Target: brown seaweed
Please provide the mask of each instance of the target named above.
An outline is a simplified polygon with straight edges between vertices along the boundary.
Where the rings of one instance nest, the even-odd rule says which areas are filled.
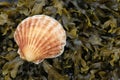
[[[120,1],[118,0],[30,0],[32,1],[26,0],[20,0],[16,1],[12,0],[13,1],[9,2],[4,1],[0,2],[0,80],[116,80],[120,79]],[[29,16],[35,15],[42,14],[48,15],[55,18],[56,19],[61,23],[66,31],[67,35],[67,42],[64,53],[61,56],[54,59],[48,59],[46,60],[42,63],[38,65],[24,61],[20,59],[17,53],[18,46],[16,44],[13,38],[13,35],[16,28],[19,23],[24,19]]]

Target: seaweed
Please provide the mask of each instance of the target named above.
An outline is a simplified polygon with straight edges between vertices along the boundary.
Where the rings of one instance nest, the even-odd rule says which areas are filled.
[[[26,0],[3,0],[5,1],[0,1],[0,80],[116,80],[120,79],[120,25],[120,1],[118,0],[30,0],[32,1]],[[64,29],[66,30],[67,38],[67,44],[66,44],[64,53],[60,56],[56,58],[52,59],[47,59],[41,63],[37,65],[33,64],[34,63],[27,62],[19,58],[19,56],[17,52],[18,47],[15,42],[13,37],[14,33],[15,30],[18,24],[24,19],[30,16],[37,15],[39,15],[42,14],[48,15],[56,19],[62,24]]]

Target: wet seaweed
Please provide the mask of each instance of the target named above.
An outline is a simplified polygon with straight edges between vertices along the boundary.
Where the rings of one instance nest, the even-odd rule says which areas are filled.
[[[120,1],[118,0],[30,0],[32,1],[26,0],[14,0],[16,1],[12,0],[10,2],[6,1],[0,1],[0,80],[116,80],[120,79]],[[61,23],[66,31],[67,37],[67,42],[64,53],[59,57],[52,59],[48,59],[37,65],[22,60],[17,53],[18,46],[16,44],[13,37],[14,32],[18,24],[24,19],[29,16],[37,15],[38,14],[43,14],[48,15],[55,18],[56,19]]]

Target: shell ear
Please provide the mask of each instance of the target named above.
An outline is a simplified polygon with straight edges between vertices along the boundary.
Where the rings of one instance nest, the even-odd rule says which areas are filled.
[[[20,54],[21,54],[20,51],[20,49],[18,49],[17,53]]]
[[[22,52],[21,52],[19,48],[17,52],[20,56],[20,58],[25,59]]]
[[[33,63],[37,64],[41,63],[44,59],[40,59],[40,60],[33,61]]]

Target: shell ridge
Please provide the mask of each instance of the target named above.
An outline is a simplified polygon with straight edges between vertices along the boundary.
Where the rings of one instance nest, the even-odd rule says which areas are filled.
[[[50,50],[58,48],[60,49],[61,47],[60,48],[61,45],[59,41],[57,45],[57,41],[56,43],[55,41],[56,44],[52,45],[52,42],[51,44],[48,44],[53,46],[51,46],[49,47],[44,49],[44,51],[48,51],[49,53],[49,49]]]
[[[46,43],[41,49],[46,51],[46,50],[52,47],[51,46],[51,44],[55,43],[54,44],[59,40],[54,40],[54,37],[53,39]],[[48,46],[49,44],[50,46]],[[46,48],[47,48],[47,49],[46,49]]]
[[[36,27],[34,26],[36,26],[36,22],[39,20],[32,18],[33,23],[32,21],[33,25],[32,23],[30,27],[31,27],[31,29],[30,40],[29,45],[30,49],[34,48],[32,43],[35,35],[37,35],[35,33],[36,31],[35,32]],[[33,32],[34,34],[32,34]]]
[[[43,45],[43,48],[41,48],[41,50],[44,50],[45,47],[47,47],[47,45],[51,45],[52,43],[56,43],[54,42],[54,38],[53,38],[53,41],[49,42],[49,44],[45,43],[45,45]],[[57,30],[55,29],[53,30],[53,32],[56,32]],[[61,27],[63,26],[60,27],[58,27],[62,29]],[[43,51],[41,53],[43,53]],[[58,38],[58,37],[57,37]],[[59,39],[58,39],[59,40]],[[64,42],[63,43],[64,43]],[[41,46],[40,46],[41,47]]]
[[[26,29],[24,27],[23,34],[24,38],[23,36],[24,41],[23,42],[24,46],[25,46],[27,42],[26,41],[27,37],[26,39]],[[24,26],[28,24],[27,23],[25,20]]]
[[[51,45],[53,44],[51,43],[52,44],[48,44],[53,46],[50,46],[49,48],[49,46],[44,49],[43,47],[43,50],[45,50],[40,53],[44,53],[42,55],[49,53],[53,50],[61,49],[59,51],[59,53],[62,48],[63,47],[60,47],[62,44],[60,46],[60,42],[58,42],[59,44],[56,43],[57,41],[56,42],[52,42],[55,43],[57,44]]]
[[[55,26],[59,24],[57,22],[56,24],[48,26],[49,28],[47,29],[52,29],[52,30],[56,28],[57,27],[53,27],[51,26]],[[40,44],[37,44],[39,49],[42,45],[43,45],[45,41],[44,42],[39,45]],[[43,38],[40,39],[44,39],[44,35]],[[48,23],[51,24],[51,23],[52,22]],[[52,33],[51,35],[53,35]],[[46,40],[48,40],[47,38]],[[53,32],[54,32],[54,31],[53,30]],[[42,36],[42,35],[41,34],[41,36]],[[37,52],[37,51],[36,50],[36,52]]]
[[[20,43],[18,44],[24,44],[23,43],[23,39],[22,41],[23,37],[22,39],[21,34],[19,34],[20,30],[20,28],[22,28],[23,23],[29,18],[25,19],[23,22],[22,21],[20,25],[19,23],[17,30],[18,30],[18,34],[20,37],[19,36]],[[20,47],[22,48],[23,46],[23,45]],[[21,31],[21,33],[22,33],[22,32]]]
[[[29,29],[27,29],[29,26],[29,22],[26,20],[30,20],[31,18],[28,19],[28,18],[24,21],[26,22],[26,26],[24,32],[25,30],[25,34],[23,35],[25,35],[25,39],[24,39],[26,43],[27,46],[28,44],[28,37],[27,39],[28,34],[29,33],[27,33]]]
[[[62,50],[57,53],[58,54],[51,55],[53,54],[47,54],[43,56],[46,56],[46,57],[43,58],[54,58],[59,56],[63,53],[64,49],[65,48],[61,49]],[[47,55],[48,55],[49,56],[47,56]]]
[[[57,42],[55,41],[60,41],[59,36],[58,38],[58,34],[57,37],[54,33],[55,37],[53,38],[51,38],[53,39],[48,42],[42,44],[42,42],[40,47],[43,46],[41,49],[43,50],[46,46],[47,48],[47,45],[52,45],[50,44]],[[55,32],[58,30],[54,29],[53,32]],[[48,39],[52,37],[50,37],[46,40],[50,40]],[[56,33],[56,34],[57,34],[58,33]],[[53,37],[53,34],[52,35]],[[56,39],[55,40],[55,38],[56,38]],[[56,40],[57,39],[59,40]],[[45,42],[45,41],[44,40],[44,42]]]
[[[39,44],[40,40],[41,41],[39,36],[40,36],[43,29],[44,28],[40,28],[39,32],[38,33],[37,35],[36,33],[36,41],[34,41],[35,45],[34,45],[36,48],[34,51],[35,54],[37,50],[37,44]],[[45,21],[44,17],[45,18],[44,16],[42,17],[41,15],[41,20],[43,21],[38,24],[39,26],[41,26],[39,25],[44,26],[41,24],[46,22]],[[39,42],[37,42],[37,41],[38,41]],[[36,43],[35,44],[35,42],[36,42]]]
[[[21,50],[24,46],[25,44],[24,37],[25,39],[24,31],[24,27],[22,27],[26,25],[25,24],[21,24],[20,27],[21,27],[20,31],[21,29],[21,36],[24,36],[20,39],[22,40],[21,43],[22,41],[22,45]]]
[[[38,27],[40,23],[41,25],[41,20],[36,19],[38,20],[37,21],[33,31],[37,30],[37,25]],[[39,32],[36,33],[36,35],[35,33],[33,39],[36,39],[31,42],[33,43],[30,44],[34,44],[34,41],[35,43],[37,39],[36,38],[38,37]],[[39,29],[39,31],[40,31],[40,30]]]
[[[61,45],[54,45],[54,46],[50,48],[45,50],[46,52],[47,50],[49,55],[49,51],[50,53],[53,49],[53,52],[56,48],[59,49],[60,49],[58,53],[57,55],[56,53],[56,55],[52,57],[51,56],[53,55],[49,56],[51,57],[51,58],[56,57],[62,54],[64,50],[64,47],[66,43],[62,42],[64,43],[61,43]],[[61,46],[61,47],[60,48],[60,46]]]
[[[21,38],[20,32],[19,28],[17,29],[18,35],[18,40],[20,43],[18,44],[21,44],[22,43]],[[20,49],[22,46],[23,45],[20,45]]]
[[[28,34],[26,30],[27,30],[26,27],[28,27],[29,26],[29,22],[28,25],[26,25],[26,27],[24,27],[25,26],[25,24],[24,24],[26,22],[26,20],[21,23],[21,24],[18,26],[18,30],[20,30],[20,29],[25,29],[18,32],[21,32],[21,34],[17,34],[23,36],[23,38],[20,37],[19,40],[22,40],[20,44],[22,45],[20,46],[21,52],[25,46],[26,47],[25,45],[27,45],[28,43],[27,43],[27,38],[26,38],[26,35],[28,35]],[[23,31],[26,31],[26,33],[25,34],[23,34]],[[23,41],[25,37],[26,38],[26,41]],[[24,22],[24,23],[23,22]],[[29,29],[28,29],[29,30]],[[26,42],[26,43],[25,42]]]
[[[64,47],[62,47],[60,51],[59,50],[58,54],[54,55],[52,55],[46,58],[54,58],[60,56],[63,52],[64,51]]]
[[[43,39],[44,38],[44,36],[47,33],[47,30],[49,30],[50,27],[49,27],[49,24],[52,22],[49,22],[49,19],[47,21],[45,21],[45,24],[46,22],[48,23],[45,26],[48,26],[44,28],[46,30],[42,33],[42,35],[40,34],[40,36],[38,41],[35,46],[37,46],[39,48],[39,46],[41,46],[41,44],[39,44],[41,42],[41,39]],[[35,50],[35,54],[38,51],[38,49]],[[43,24],[44,27],[44,24]],[[46,19],[45,19],[46,20]],[[42,26],[42,25],[41,25]]]
[[[58,55],[60,52],[59,47],[53,49],[49,48],[51,49],[49,52],[49,50],[41,53],[44,53],[40,55],[42,58],[52,58],[57,56],[55,55]],[[56,54],[54,54],[55,52]],[[48,57],[48,56],[49,56],[50,57]]]
[[[29,20],[28,18],[29,22],[28,20],[28,25],[27,25],[24,27],[27,32],[26,33],[27,43],[26,46],[24,46],[25,47],[28,46],[26,47],[30,48],[29,43],[30,45],[31,37],[30,39],[31,30],[31,26],[30,28],[32,21],[32,20],[31,16]],[[27,20],[27,19],[26,18],[26,20]],[[24,24],[24,23],[23,22],[23,24]]]
[[[25,35],[26,41],[26,45],[30,44],[29,43],[28,38],[30,28],[29,30],[29,28],[31,21],[31,17],[24,20],[27,22],[27,23],[25,27],[25,31],[26,31]],[[25,23],[20,23],[23,24]],[[27,21],[28,20],[30,21]]]
[[[35,36],[35,39],[34,37],[35,40],[34,39],[32,44],[35,44],[35,41],[36,43],[38,39],[39,41],[39,36],[42,30],[42,29],[41,27]],[[44,20],[44,17],[41,16],[38,21],[38,25],[37,23],[36,28],[37,31],[37,26],[40,26],[42,23],[42,21],[40,20]],[[35,52],[37,48],[37,47],[38,46],[34,45],[34,51],[33,49],[34,52],[32,53],[36,53]],[[43,21],[43,22],[44,22],[45,21]]]
[[[33,31],[34,27],[33,29],[34,21],[32,17],[31,19],[31,23],[29,27],[30,31],[29,29],[28,37],[29,41],[28,43],[29,47],[28,45],[29,49],[31,49],[31,42],[32,38],[31,38]]]
[[[32,45],[33,36],[34,34],[31,33],[35,33],[33,32],[35,28],[34,28],[34,24],[31,24],[31,23],[35,23],[35,21],[33,21],[33,19],[31,18],[32,22],[31,21],[27,21],[27,23],[28,25],[26,26],[26,32],[28,32],[28,33],[26,34],[26,38],[28,40],[26,46],[24,46],[25,49],[28,49],[31,50],[31,53],[33,53],[34,49],[36,48]],[[26,47],[28,47],[26,48]],[[31,24],[31,25],[30,24]],[[29,31],[29,32],[28,31]],[[29,34],[28,34],[29,33]],[[28,35],[29,35],[29,36]],[[29,41],[30,40],[30,41]]]

